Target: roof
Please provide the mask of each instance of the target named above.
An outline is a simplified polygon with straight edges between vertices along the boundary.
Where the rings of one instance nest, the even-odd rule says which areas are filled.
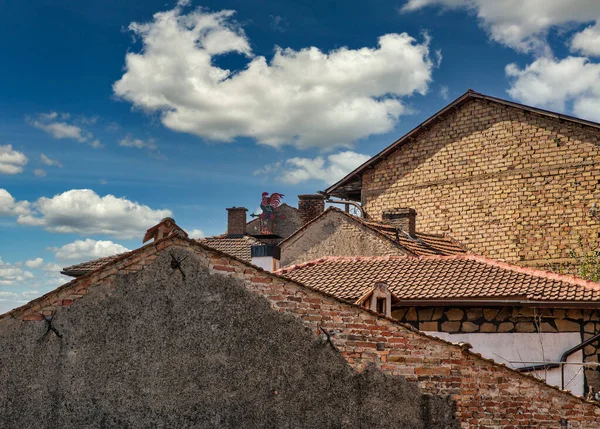
[[[280,243],[281,246],[290,241],[299,234],[309,228],[321,218],[327,216],[331,213],[339,213],[345,216],[350,220],[364,226],[382,237],[383,239],[392,241],[394,244],[409,254],[417,256],[436,255],[453,255],[466,253],[469,251],[458,242],[448,236],[439,234],[430,234],[417,232],[413,238],[407,233],[389,225],[379,222],[368,220],[351,215],[335,207],[329,207],[327,210],[306,224],[289,237]]]
[[[262,242],[248,235],[246,235],[239,237],[232,237],[222,236],[210,237],[198,240],[197,241],[210,247],[228,254],[247,262],[251,262],[251,246],[264,244]]]
[[[122,253],[85,262],[67,267],[62,269],[61,274],[74,277],[78,277],[84,275],[120,258],[132,252],[126,252]]]
[[[325,193],[329,195],[341,195],[346,193],[350,190],[355,193],[360,184],[352,183],[359,181],[364,170],[383,159],[406,143],[412,140],[420,133],[426,130],[437,121],[442,119],[447,114],[471,100],[476,99],[484,100],[501,105],[516,108],[520,110],[552,118],[600,129],[600,123],[586,120],[567,115],[522,104],[495,97],[489,96],[469,89],[467,92],[452,102],[416,127],[394,142],[386,148],[358,167],[333,185],[326,189]]]
[[[286,277],[346,300],[355,301],[377,282],[383,282],[387,284],[390,291],[402,301],[422,302],[426,304],[438,300],[461,302],[476,300],[515,300],[531,302],[556,302],[563,301],[585,303],[600,303],[600,284],[569,276],[555,274],[550,272],[519,267],[478,256],[468,255],[414,257],[410,256],[364,257],[326,257],[318,260],[281,269],[276,273]]]
[[[252,245],[259,244],[263,244],[258,240],[250,236],[232,237],[228,237],[225,235],[196,240],[206,245],[229,254],[247,262],[251,262],[251,253],[250,249]],[[119,254],[101,258],[66,267],[62,269],[61,274],[76,277],[82,276],[122,257],[132,253],[130,252]]]
[[[402,323],[392,318],[377,313],[356,304],[346,302],[335,294],[327,292],[313,285],[303,283],[288,276],[289,271],[297,270],[299,267],[277,273],[271,273],[227,253],[220,251],[198,241],[191,239],[177,231],[175,236],[167,236],[127,253],[123,254],[95,270],[71,281],[19,307],[0,315],[0,320],[16,318],[28,312],[38,312],[43,311],[44,305],[52,306],[71,305],[77,300],[85,296],[83,289],[87,288],[91,282],[117,275],[119,275],[120,270],[114,269],[119,264],[127,262],[132,265],[137,265],[138,269],[132,269],[129,273],[137,271],[142,265],[136,263],[135,257],[152,249],[157,253],[172,246],[196,247],[215,252],[220,256],[240,263],[260,275],[291,282],[301,287],[334,299],[359,309],[364,312],[372,314],[381,319],[386,319],[399,327],[431,341],[444,344],[450,347],[458,348],[462,352],[476,359],[499,368],[503,368],[510,372],[516,377],[527,378],[546,388],[556,391],[580,401],[597,405],[569,392],[548,384],[529,374],[525,374],[466,349],[462,346],[434,336],[429,335],[407,324]],[[149,258],[150,253],[146,253],[142,260]],[[355,258],[328,258],[332,259],[346,259],[351,260]],[[25,318],[22,320],[38,320]]]

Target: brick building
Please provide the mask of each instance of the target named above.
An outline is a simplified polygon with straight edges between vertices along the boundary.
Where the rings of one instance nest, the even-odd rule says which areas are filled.
[[[326,257],[281,269],[276,273],[353,303],[363,305],[435,336],[439,336],[455,343],[468,343],[485,356],[523,371],[530,372],[552,384],[572,391],[580,395],[600,391],[600,373],[598,368],[600,340],[600,284],[574,277],[512,265],[469,254],[416,256],[407,254],[403,256]],[[376,294],[378,285],[385,285],[385,293]],[[566,364],[559,364],[563,356]]]
[[[262,270],[175,232],[127,254],[17,309],[0,316],[0,405],[0,427],[38,428],[40,421],[59,427],[147,427],[152,424],[177,427],[192,426],[230,427],[241,422],[244,427],[284,426],[305,427],[367,427],[454,428],[515,427],[556,428],[600,428],[600,410],[598,406],[445,341],[297,282]]]
[[[539,267],[577,264],[570,251],[580,253],[597,249],[600,230],[600,219],[595,204],[600,203],[600,124],[594,123],[469,91],[326,190],[329,195],[360,202],[371,220],[381,220],[384,212],[406,206],[416,210],[420,227],[429,232],[448,234],[477,254],[522,265]]]

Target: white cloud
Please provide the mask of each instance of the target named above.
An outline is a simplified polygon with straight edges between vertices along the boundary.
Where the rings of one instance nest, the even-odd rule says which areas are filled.
[[[409,0],[402,8],[402,12],[411,12],[428,6],[437,5],[449,8],[464,8],[476,14],[481,24],[489,34],[491,39],[522,52],[549,53],[549,49],[546,38],[548,31],[552,28],[567,28],[574,23],[584,23],[592,21],[600,16],[600,2],[596,0],[567,1],[563,0],[421,0]]]
[[[320,180],[328,184],[332,184],[372,157],[350,151],[346,151],[335,154],[329,155],[326,160],[320,156],[314,159],[306,158],[292,158],[286,161],[286,165],[283,172],[283,183],[296,184],[310,180]]]
[[[40,291],[36,290],[32,290],[30,291],[25,291],[21,293],[22,296],[27,299],[33,299],[37,297],[42,295],[42,293]]]
[[[0,146],[0,174],[17,174],[23,172],[23,166],[27,164],[28,158],[24,154],[13,149],[11,145]]]
[[[29,207],[29,203],[26,201],[17,202],[14,198],[6,189],[0,188],[0,216],[9,216],[26,215],[30,213]]]
[[[65,122],[70,119],[70,114],[62,114],[60,115],[56,112],[38,114],[35,118],[26,118],[28,123],[32,126],[41,130],[49,134],[56,139],[70,139],[75,140],[81,143],[86,143],[95,148],[103,147],[99,140],[95,139],[92,133],[82,128],[83,127]],[[79,122],[85,124],[90,124],[89,120]]]
[[[108,240],[104,241],[97,241],[89,238],[84,240],[77,240],[71,243],[64,245],[59,248],[51,248],[55,253],[56,259],[63,262],[75,263],[97,258],[109,256],[130,251],[126,247]]]
[[[37,258],[29,260],[26,261],[25,264],[27,267],[32,269],[39,268],[41,267],[44,261],[43,258],[39,257],[37,257]]]
[[[59,168],[61,168],[63,167],[62,163],[56,160],[54,160],[45,155],[46,154],[41,153],[40,156],[41,161],[44,165],[51,166],[55,166]]]
[[[449,96],[449,90],[448,86],[442,85],[441,87],[440,85],[439,93],[440,97],[444,100],[448,100]]]
[[[44,265],[43,270],[47,272],[60,272],[62,269],[63,268],[59,265],[55,263],[48,263]]]
[[[591,56],[600,56],[600,25],[596,24],[586,28],[574,36],[571,42],[571,51],[578,52]]]
[[[47,174],[45,170],[43,169],[39,169],[39,168],[34,170],[34,175],[38,177],[45,177]]]
[[[321,147],[344,146],[369,135],[389,132],[393,129],[400,115],[408,112],[399,97],[426,93],[434,65],[430,57],[427,37],[420,43],[406,33],[382,35],[376,48],[347,49],[342,48],[325,53],[314,47],[298,50],[276,48],[272,59],[254,55],[244,31],[232,19],[233,11],[208,12],[197,10],[184,14],[179,6],[172,10],[155,14],[152,23],[131,23],[129,28],[144,43],[142,52],[126,54],[125,74],[112,86],[116,95],[149,112],[159,112],[164,125],[173,130],[194,134],[211,140],[228,142],[242,136],[256,139],[259,143],[274,146],[293,144],[301,148],[313,146]],[[234,72],[216,67],[214,60],[217,55],[234,53],[247,57],[248,61],[244,69]]]
[[[138,138],[134,138],[129,135],[119,141],[119,145],[123,147],[131,147],[139,149],[143,149],[146,148],[152,150],[156,150],[157,148],[156,143],[155,145],[154,139],[150,139],[144,140]]]
[[[539,58],[521,70],[516,64],[509,64],[506,68],[506,73],[512,81],[509,93],[513,98],[525,103],[556,110],[565,111],[567,101],[572,101],[574,113],[579,116],[593,120],[600,121],[600,64],[592,63],[587,58],[570,56],[561,60],[549,58]]]
[[[205,237],[205,233],[200,229],[192,229],[188,234],[189,238],[196,239],[204,238]]]
[[[42,226],[50,232],[89,234],[106,234],[126,238],[141,237],[148,228],[156,224],[163,218],[172,215],[171,210],[154,210],[147,206],[123,198],[119,198],[109,194],[101,197],[92,190],[86,189],[73,189],[50,198],[42,197],[29,205],[30,212],[21,214],[18,218],[19,223],[27,225]]]
[[[0,286],[11,286],[16,284],[21,283],[34,277],[32,273],[24,270],[16,265],[5,262],[0,257]]]

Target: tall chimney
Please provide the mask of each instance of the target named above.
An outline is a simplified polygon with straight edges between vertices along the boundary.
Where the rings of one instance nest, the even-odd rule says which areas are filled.
[[[396,208],[394,209],[384,210],[382,213],[382,217],[384,222],[390,225],[408,233],[411,237],[415,237],[416,227],[416,213],[415,209],[409,208]]]
[[[243,207],[233,207],[231,208],[227,208],[228,213],[227,236],[232,237],[237,237],[245,235],[246,231],[246,215],[247,209]]]
[[[319,215],[324,212],[325,206],[325,197],[320,194],[306,194],[302,195],[298,195],[299,200],[298,205],[299,213],[302,225],[305,225]]]

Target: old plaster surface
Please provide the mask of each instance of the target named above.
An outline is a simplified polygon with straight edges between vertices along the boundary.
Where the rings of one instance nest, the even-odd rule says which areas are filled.
[[[455,428],[454,405],[448,398],[424,395],[416,385],[371,368],[358,375],[327,342],[308,330],[296,318],[273,311],[266,299],[247,291],[240,281],[208,273],[205,262],[184,248],[172,248],[161,253],[153,263],[138,273],[118,277],[112,285],[91,287],[89,293],[70,307],[59,308],[50,322],[7,319],[0,321],[0,428],[7,428],[334,428]],[[171,254],[182,262],[180,270],[171,268]]]

